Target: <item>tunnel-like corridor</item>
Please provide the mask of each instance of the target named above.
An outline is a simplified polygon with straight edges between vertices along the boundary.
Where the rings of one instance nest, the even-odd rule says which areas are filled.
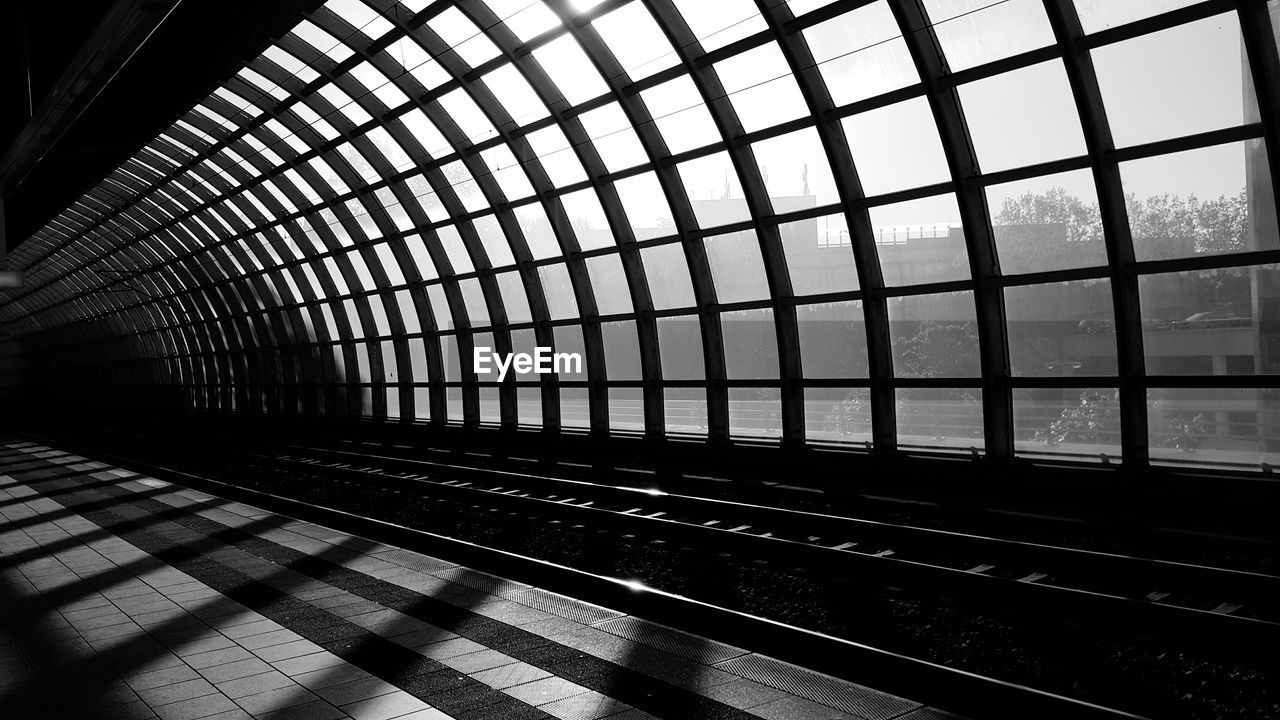
[[[227,0],[103,0],[69,19],[27,0],[6,7],[0,141],[0,428],[3,432],[0,571],[23,627],[7,627],[0,654],[16,677],[42,677],[28,654],[44,633],[98,654],[86,598],[97,570],[165,596],[164,577],[237,603],[419,704],[451,717],[686,717],[859,717],[1028,716],[1266,717],[1280,711],[1275,662],[1260,648],[1280,635],[1274,467],[1280,459],[1280,265],[1280,0]],[[549,709],[477,678],[499,666],[456,668],[488,700],[454,704],[398,684],[391,656],[419,663],[420,649],[391,642],[427,619],[405,609],[404,587],[370,598],[350,573],[385,569],[392,549],[444,565],[414,572],[492,596],[475,601],[556,625],[550,634],[482,636],[426,589],[424,602],[460,623],[440,631],[494,652],[568,633],[615,665],[568,677],[512,650],[516,662],[600,697]],[[336,586],[400,631],[338,652],[313,637],[315,614],[288,584]],[[164,510],[146,482],[261,509],[223,529]],[[684,695],[643,673],[652,657],[620,651],[619,638],[697,664]],[[491,581],[611,608],[586,623],[513,598]],[[266,546],[296,521],[352,540]],[[287,706],[249,707],[220,689],[219,712],[266,717]],[[246,553],[227,566],[251,578],[234,584],[202,554]],[[143,712],[167,718],[107,655]],[[738,705],[710,689],[741,680],[754,685]],[[96,545],[159,564],[123,565]],[[848,688],[892,699],[857,706]],[[124,467],[140,486],[101,475]],[[318,694],[329,712],[361,714]],[[91,712],[54,701],[49,713]]]

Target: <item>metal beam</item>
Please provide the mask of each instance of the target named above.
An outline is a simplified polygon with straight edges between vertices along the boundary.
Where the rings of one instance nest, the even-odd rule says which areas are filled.
[[[0,197],[8,197],[169,16],[182,0],[117,0],[106,14],[0,160]]]

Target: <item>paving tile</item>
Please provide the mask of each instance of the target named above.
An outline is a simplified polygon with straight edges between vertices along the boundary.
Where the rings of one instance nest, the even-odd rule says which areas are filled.
[[[108,707],[94,708],[92,717],[96,720],[148,720],[157,717],[151,707],[141,700],[137,700],[129,703]]]
[[[405,647],[415,648],[430,644],[458,638],[456,634],[442,629],[430,628],[401,634],[389,638],[394,642]]]
[[[542,679],[503,689],[505,693],[532,705],[538,706],[588,692],[588,689],[564,679],[556,677],[548,677]]]
[[[159,706],[153,708],[157,716],[163,720],[195,720],[213,715],[238,709],[234,702],[219,693]]]
[[[296,686],[275,689],[239,698],[235,702],[251,714],[257,716],[276,710],[306,703],[318,699],[315,695],[300,686]]]
[[[192,679],[146,689],[139,690],[138,695],[152,707],[209,695],[217,692],[215,687],[202,678]]]
[[[540,668],[521,662],[516,662],[511,664],[472,674],[474,679],[496,689],[502,690],[514,686],[549,677],[550,673]]]
[[[468,639],[460,637],[444,641],[432,643],[419,647],[418,651],[425,656],[433,659],[440,660],[481,651],[487,649],[484,645]]]
[[[346,664],[344,660],[326,651],[322,651],[296,657],[274,661],[270,664],[287,675],[294,676],[300,675],[323,669]]]
[[[338,685],[360,679],[372,677],[369,673],[353,665],[348,664],[343,661],[341,665],[327,667],[293,676],[294,680],[300,684],[313,690]]]
[[[397,687],[379,678],[370,676],[332,684],[320,684],[312,686],[316,694],[335,705],[341,706],[398,691]]]
[[[517,661],[514,657],[490,649],[486,649],[477,652],[460,655],[439,660],[442,664],[464,673],[471,674],[507,665]]]
[[[237,707],[236,709],[219,713],[202,718],[199,720],[254,720],[252,716]]]
[[[214,684],[265,673],[272,672],[272,666],[259,658],[251,657],[227,663],[212,666],[199,669],[198,673]]]
[[[633,708],[617,714],[609,716],[606,720],[660,720],[659,718],[643,711]]]
[[[81,636],[90,641],[121,637],[126,636],[143,634],[145,631],[134,622],[130,621],[126,623],[84,630],[79,631]]]
[[[121,658],[120,667],[130,672],[140,674],[177,666],[185,664],[182,659],[171,653],[165,651],[160,653],[148,654],[136,660]],[[108,655],[108,663],[114,663],[116,659]]]
[[[342,705],[341,709],[356,720],[388,720],[399,717],[408,713],[426,709],[430,707],[426,703],[405,692],[398,690],[389,694],[382,695],[350,704]]]
[[[419,711],[397,717],[395,720],[454,720],[453,717],[435,708],[428,707]]]
[[[235,699],[263,692],[297,686],[288,676],[273,670],[268,672],[217,683],[218,690],[229,697]]]
[[[740,679],[735,681],[715,686],[704,691],[703,694],[713,699],[739,709],[747,709],[768,703],[786,697],[788,693],[764,685],[747,679]]]
[[[135,675],[126,678],[126,682],[136,691],[142,691],[189,680],[199,679],[200,675],[192,668],[184,664]]]
[[[257,720],[337,720],[349,717],[346,713],[322,700],[312,702],[294,706],[278,711],[256,715]]]
[[[563,720],[597,720],[615,715],[632,707],[599,693],[591,691],[539,706],[541,710]]]
[[[258,649],[253,651],[254,654],[269,662],[297,657],[321,651],[323,648],[307,640],[295,641]]]
[[[95,617],[85,618],[78,618],[72,621],[72,625],[78,630],[87,630],[97,628],[134,622],[129,616],[121,612],[116,612],[99,615]]]
[[[789,696],[772,702],[752,708],[751,713],[767,720],[857,720],[856,717],[802,698]]]
[[[267,619],[263,619],[247,623],[224,628],[219,628],[220,632],[231,639],[239,639],[262,634],[277,630],[283,629],[279,623]]]
[[[236,661],[249,659],[255,656],[247,650],[234,644],[230,647],[188,656],[181,659],[197,670]]]
[[[284,629],[279,629],[268,632],[236,638],[235,642],[245,648],[251,650],[260,649],[292,642],[302,639],[297,633]]]
[[[180,657],[186,657],[235,647],[235,643],[221,634],[211,634],[206,636],[190,639],[179,639],[168,646]],[[166,641],[162,637],[162,642]]]

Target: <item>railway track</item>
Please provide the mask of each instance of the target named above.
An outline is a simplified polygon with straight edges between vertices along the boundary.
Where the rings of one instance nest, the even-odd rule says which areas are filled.
[[[921,586],[957,600],[1031,608],[1090,623],[1104,623],[1158,635],[1175,628],[1181,637],[1218,644],[1226,643],[1253,654],[1266,655],[1280,642],[1280,576],[877,521],[530,473],[462,465],[394,455],[301,445],[280,445],[236,438],[203,436],[260,462],[286,464],[393,491],[408,489],[462,503],[486,503],[519,508],[521,512],[701,546],[808,568],[834,576],[898,586]]]
[[[1170,635],[1198,642],[1227,643],[1252,657],[1265,657],[1279,640],[1280,576],[1074,548],[661,491],[650,488],[620,486],[546,474],[431,460],[392,453],[297,444],[263,443],[241,438],[203,435],[166,442],[168,456],[183,447],[207,454],[217,452],[241,471],[246,468],[305,474],[348,486],[350,490],[428,496],[455,506],[488,509],[716,549],[825,573],[824,577],[855,578],[860,585],[920,586],[954,602],[1004,605],[1080,622],[1109,624],[1137,634]],[[1052,696],[1024,687],[1032,704],[1043,702],[1062,711],[1038,708],[1041,717],[1113,716],[1104,707],[1057,705]],[[189,480],[196,478],[182,470],[131,457],[119,459],[146,472],[180,472]],[[760,618],[780,637],[811,632]],[[943,686],[965,687],[973,678],[951,678]],[[227,482],[203,477],[198,480],[228,487]],[[1024,697],[1001,683],[999,692]],[[257,497],[263,492],[240,488]]]

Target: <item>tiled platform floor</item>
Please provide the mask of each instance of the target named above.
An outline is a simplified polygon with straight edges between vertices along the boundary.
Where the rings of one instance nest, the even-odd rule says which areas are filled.
[[[28,442],[0,440],[0,718],[314,719],[497,720],[532,718],[639,720],[650,718],[932,720],[949,716],[914,703],[594,606],[432,558],[165,483]]]

